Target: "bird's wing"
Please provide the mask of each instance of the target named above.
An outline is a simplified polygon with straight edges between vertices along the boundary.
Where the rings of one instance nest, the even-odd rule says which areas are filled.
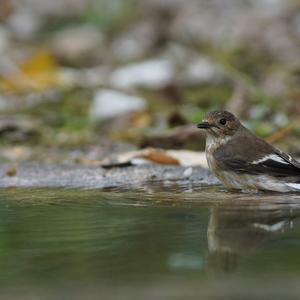
[[[214,154],[214,157],[219,165],[225,167],[228,169],[239,173],[258,174],[264,174],[272,176],[284,177],[293,176],[300,176],[300,163],[298,162],[288,155],[278,150],[278,151],[271,152],[253,160],[250,160],[240,154],[236,155],[227,155],[218,149]]]
[[[289,155],[279,150],[276,151],[276,152],[282,159],[290,164],[291,164],[297,168],[300,168],[300,163],[294,159]]]

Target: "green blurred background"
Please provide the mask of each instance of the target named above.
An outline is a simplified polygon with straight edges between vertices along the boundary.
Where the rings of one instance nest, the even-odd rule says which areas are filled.
[[[19,161],[38,160],[50,162],[86,163],[95,160],[100,160],[110,154],[138,148],[151,147],[204,150],[204,138],[194,126],[208,110],[227,109],[239,116],[249,128],[285,150],[300,156],[300,128],[299,124],[300,100],[300,2],[296,0],[165,0],[26,0],[22,1],[0,0],[0,161]]]

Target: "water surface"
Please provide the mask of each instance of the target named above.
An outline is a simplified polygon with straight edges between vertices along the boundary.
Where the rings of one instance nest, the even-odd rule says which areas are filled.
[[[300,221],[300,196],[273,194],[248,195],[227,193],[220,188],[165,187],[150,187],[134,191],[126,190],[22,189],[1,189],[0,194],[0,291],[3,299],[256,299],[260,297],[271,299],[300,299]]]

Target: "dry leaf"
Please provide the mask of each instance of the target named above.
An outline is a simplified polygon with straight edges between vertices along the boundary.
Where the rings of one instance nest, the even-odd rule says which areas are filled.
[[[155,163],[162,164],[174,164],[178,165],[179,163],[179,161],[167,153],[168,152],[160,149],[149,149],[145,154],[141,156],[143,158],[147,160],[149,160]]]
[[[57,66],[55,61],[51,54],[46,50],[39,50],[31,57],[20,66],[14,66],[16,70],[14,73],[7,74],[0,76],[0,88],[5,91],[15,91],[20,92],[36,90],[43,90],[56,85],[58,76],[57,75]]]
[[[6,175],[11,177],[16,176],[17,172],[17,170],[16,166],[14,166],[10,167],[6,172]]]
[[[106,159],[102,162],[102,166],[107,167],[128,166],[132,165],[153,162],[151,163],[166,164],[174,164],[184,166],[201,166],[207,168],[207,164],[205,154],[205,152],[192,151],[184,150],[166,150],[154,148],[147,148],[142,150],[134,151],[127,152],[119,155],[113,159]]]

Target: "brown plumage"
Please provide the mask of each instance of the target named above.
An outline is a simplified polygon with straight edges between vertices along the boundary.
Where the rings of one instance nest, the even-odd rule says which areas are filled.
[[[215,111],[207,114],[204,118],[202,123],[198,124],[198,128],[204,128],[207,132],[206,153],[208,164],[213,173],[218,177],[225,186],[231,189],[239,189],[248,191],[267,190],[282,192],[300,191],[300,163],[287,154],[277,149],[259,137],[255,135],[242,125],[238,119],[232,114],[226,111]]]

